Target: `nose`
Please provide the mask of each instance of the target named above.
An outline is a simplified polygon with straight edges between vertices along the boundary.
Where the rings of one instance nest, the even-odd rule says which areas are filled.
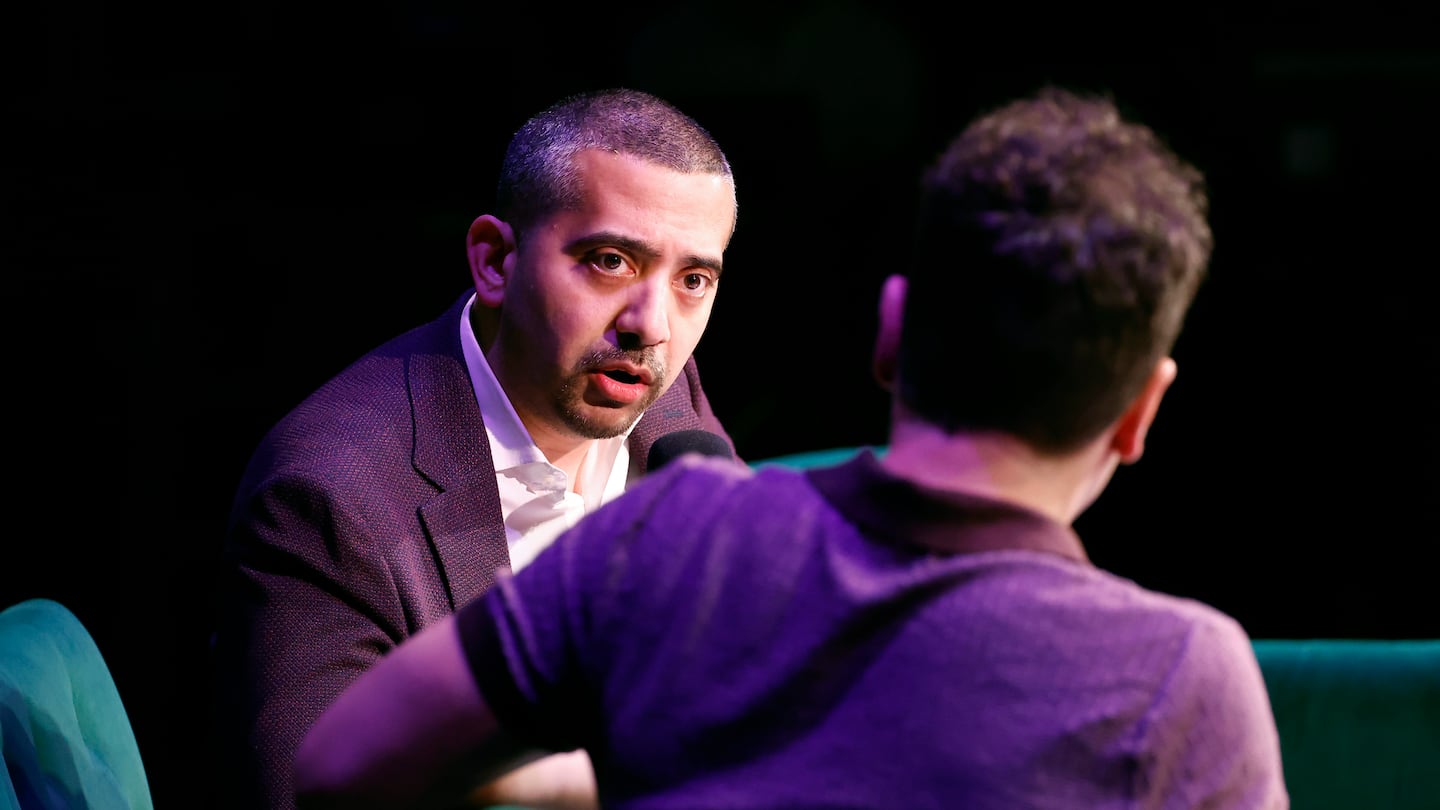
[[[627,288],[624,303],[615,321],[618,342],[621,348],[628,350],[662,344],[670,339],[669,311],[670,295],[666,279],[647,279],[645,283],[632,284]]]

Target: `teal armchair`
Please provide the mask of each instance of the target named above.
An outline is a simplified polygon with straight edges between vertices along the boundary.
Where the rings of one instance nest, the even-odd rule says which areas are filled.
[[[79,619],[59,603],[46,599],[30,599],[0,609],[0,761],[0,810],[152,810],[153,803],[137,743],[124,706],[101,652]]]

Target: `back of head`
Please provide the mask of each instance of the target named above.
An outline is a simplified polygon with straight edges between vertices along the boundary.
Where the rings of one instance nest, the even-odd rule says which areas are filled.
[[[1137,394],[1154,365],[1171,350],[1209,262],[1213,239],[1206,220],[1208,203],[1201,173],[1171,152],[1147,126],[1124,120],[1111,101],[1049,87],[974,120],[923,174],[899,360],[899,395],[910,411],[947,430],[999,430],[1046,452],[1065,452],[1093,439],[1118,417]]]
[[[572,159],[581,150],[598,149],[630,156],[679,172],[719,174],[733,181],[731,166],[719,145],[703,126],[668,102],[653,95],[629,88],[615,88],[569,95],[527,120],[510,140],[502,165],[496,192],[497,212],[520,233],[556,211],[571,209],[580,203],[583,190]]]

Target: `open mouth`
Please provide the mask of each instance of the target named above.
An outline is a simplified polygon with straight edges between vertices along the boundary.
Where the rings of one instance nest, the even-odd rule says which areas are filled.
[[[646,369],[634,367],[613,367],[590,371],[590,387],[588,395],[591,403],[603,407],[625,407],[640,401],[648,395],[651,380]]]
[[[641,378],[618,369],[611,369],[601,372],[606,376],[623,383],[628,384],[635,384],[641,382]]]

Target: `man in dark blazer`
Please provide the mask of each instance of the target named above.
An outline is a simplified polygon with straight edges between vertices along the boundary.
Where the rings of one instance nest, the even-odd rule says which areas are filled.
[[[350,682],[398,644],[486,590],[500,571],[519,568],[561,531],[645,473],[650,447],[660,435],[703,428],[735,450],[708,403],[692,355],[709,317],[736,211],[732,170],[720,147],[699,124],[663,100],[629,89],[571,96],[538,114],[514,134],[502,166],[494,214],[476,218],[467,239],[473,286],[440,317],[377,347],[326,383],[275,424],[257,447],[238,486],[225,543],[214,641],[216,792],[227,807],[292,808],[294,751],[312,722]]]

